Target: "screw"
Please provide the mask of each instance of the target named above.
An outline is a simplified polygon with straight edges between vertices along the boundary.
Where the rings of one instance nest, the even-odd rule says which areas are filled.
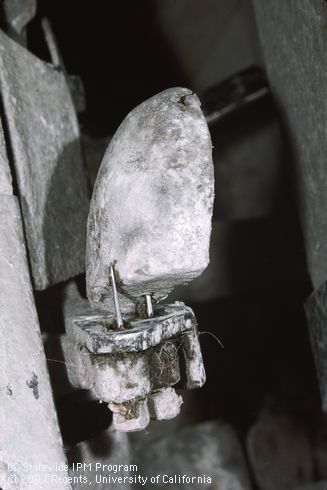
[[[145,296],[146,307],[148,319],[149,318],[154,316],[152,301],[152,294],[146,293],[142,296]]]

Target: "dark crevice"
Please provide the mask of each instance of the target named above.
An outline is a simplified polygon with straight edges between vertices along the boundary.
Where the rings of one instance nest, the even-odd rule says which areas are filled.
[[[14,158],[12,142],[11,142],[9,126],[4,105],[3,94],[1,90],[0,97],[0,115],[5,143],[7,158],[9,165],[11,175],[12,179],[13,194],[19,198],[19,193],[17,179],[16,172],[14,164]]]

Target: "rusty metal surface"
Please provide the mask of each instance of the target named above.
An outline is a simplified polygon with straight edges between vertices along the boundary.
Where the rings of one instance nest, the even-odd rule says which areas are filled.
[[[85,235],[88,206],[88,186],[81,155],[78,125],[68,88],[64,76],[50,65],[39,60],[0,31],[0,83],[5,115],[6,129],[9,133],[11,149],[22,210],[33,280],[36,289],[42,289],[67,279],[84,271],[85,253]]]

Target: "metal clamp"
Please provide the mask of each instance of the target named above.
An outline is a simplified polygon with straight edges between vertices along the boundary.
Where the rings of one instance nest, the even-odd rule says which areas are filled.
[[[66,361],[69,368],[69,377],[72,384],[77,388],[91,389],[99,399],[107,403],[113,414],[113,424],[116,429],[126,431],[142,430],[148,425],[150,418],[158,420],[170,419],[179,414],[182,400],[172,387],[180,381],[179,352],[183,352],[187,384],[188,389],[201,387],[205,381],[205,372],[198,338],[197,323],[192,309],[179,302],[171,305],[153,305],[153,316],[145,319],[134,318],[125,321],[125,329],[118,328],[114,316],[82,316],[74,319],[68,332],[68,341],[64,347]]]

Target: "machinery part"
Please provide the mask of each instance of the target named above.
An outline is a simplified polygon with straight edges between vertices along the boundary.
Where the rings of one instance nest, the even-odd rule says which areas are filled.
[[[175,390],[169,386],[168,388],[164,388],[148,396],[148,405],[150,414],[152,419],[159,420],[168,420],[174,418],[178,415],[180,411],[180,407],[182,403],[182,397],[176,394]]]
[[[142,430],[146,428],[150,422],[150,418],[146,399],[140,399],[142,400],[137,400],[120,404],[111,403],[107,404],[113,413],[113,426],[116,430],[120,430],[126,432],[132,432]]]
[[[62,341],[71,383],[77,387],[91,389],[99,399],[106,402],[113,413],[113,424],[116,429],[127,431],[143,430],[152,418],[162,420],[178,415],[182,401],[172,388],[180,379],[178,349],[182,347],[188,388],[200,388],[206,381],[194,312],[182,303],[159,305],[151,302],[168,293],[176,285],[188,282],[201,273],[207,265],[213,201],[213,170],[210,135],[197,97],[189,90],[182,88],[173,88],[156,95],[136,108],[127,116],[109,144],[96,181],[89,212],[87,236],[87,296],[96,313],[72,318],[67,327],[67,337]]]
[[[56,69],[61,71],[65,77],[68,86],[70,90],[76,112],[79,114],[86,110],[86,97],[83,83],[80,77],[76,75],[72,75],[68,74],[64,63],[59,50],[55,36],[48,18],[43,18],[41,22],[42,27],[49,52],[52,64]]]
[[[2,120],[7,138],[6,143],[11,167],[14,171],[14,177],[21,206],[33,282],[36,289],[42,289],[75,276],[85,270],[85,233],[89,201],[89,191],[81,153],[78,123],[68,88],[63,74],[30,53],[0,31],[0,83],[2,103]]]
[[[18,42],[26,47],[26,26],[34,17],[36,13],[37,5],[37,0],[4,0],[3,7],[7,24],[8,34],[17,42]]]
[[[214,179],[212,159],[212,146],[209,131],[197,97],[190,90],[183,88],[171,88],[160,93],[136,107],[125,119],[112,139],[104,156],[94,189],[89,212],[87,236],[87,294],[93,308],[107,313],[114,312],[110,284],[110,267],[114,263],[121,309],[123,313],[135,311],[135,302],[146,292],[154,293],[154,299],[165,295],[177,285],[189,282],[202,273],[208,263],[214,188]]]
[[[41,24],[49,52],[51,60],[51,62],[56,69],[61,69],[66,75],[66,70],[58,48],[56,39],[53,32],[50,22],[48,18],[42,18]]]
[[[252,0],[269,83],[277,106],[283,136],[287,145],[291,184],[296,198],[298,214],[302,229],[308,270],[314,290],[327,280],[327,197],[325,184],[326,178],[326,120],[327,106],[326,49],[327,31],[326,2],[317,0],[299,0],[295,3],[278,0],[271,2],[264,2],[260,0]]]
[[[113,293],[113,297],[115,309],[117,327],[120,329],[123,327],[123,322],[120,308],[119,301],[116,284],[115,275],[113,265],[111,265],[110,270],[110,275]]]
[[[213,124],[227,116],[248,106],[264,98],[270,94],[270,89],[265,75],[262,69],[258,67],[250,67],[226,79],[214,86],[207,89],[201,98],[203,106],[203,111],[208,124]]]
[[[20,210],[17,197],[13,195],[9,168],[2,129],[0,121],[0,299],[0,337],[0,429],[1,435],[0,488],[5,490],[11,488],[23,488],[27,490],[35,490],[51,484],[56,477],[58,490],[70,489],[66,463],[50,384],[30,278]],[[49,467],[49,462],[53,462],[53,467]]]
[[[78,388],[91,389],[99,399],[106,402],[114,413],[113,424],[118,429],[128,431],[144,429],[148,425],[150,417],[159,420],[172,418],[178,414],[182,400],[171,387],[180,380],[178,353],[180,346],[184,355],[187,383],[187,388],[199,388],[205,383],[205,374],[198,337],[196,320],[192,310],[181,303],[170,305],[155,305],[153,309],[154,316],[146,319],[130,318],[124,330],[116,328],[115,316],[84,316],[73,319],[67,329],[67,338],[63,338],[63,348],[71,383]]]
[[[145,297],[146,307],[147,315],[149,318],[153,316],[152,296],[151,294],[150,294],[146,294],[144,295]]]

